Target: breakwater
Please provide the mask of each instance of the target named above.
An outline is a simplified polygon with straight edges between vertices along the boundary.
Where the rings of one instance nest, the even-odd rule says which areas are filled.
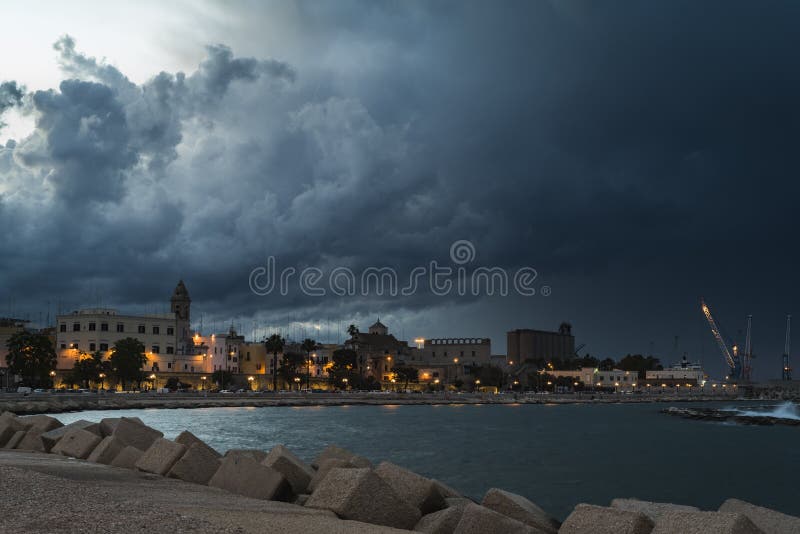
[[[0,411],[9,411],[19,414],[61,413],[74,411],[173,408],[252,407],[294,406],[393,405],[508,404],[585,404],[589,403],[626,404],[665,402],[706,402],[722,400],[737,401],[741,397],[705,395],[670,395],[573,394],[565,395],[541,394],[470,394],[436,393],[419,394],[346,392],[342,393],[298,393],[276,394],[272,393],[238,394],[169,393],[165,394],[145,393],[130,393],[122,394],[88,392],[79,394],[68,393],[10,394],[0,394]]]

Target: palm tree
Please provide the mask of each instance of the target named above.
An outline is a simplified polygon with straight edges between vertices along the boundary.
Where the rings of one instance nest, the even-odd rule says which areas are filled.
[[[277,391],[277,355],[282,352],[286,342],[283,337],[276,333],[269,336],[265,341],[266,352],[273,354],[272,376],[273,380],[273,391]]]
[[[307,338],[302,342],[301,347],[306,353],[306,364],[307,368],[306,379],[306,389],[309,390],[310,388],[310,377],[311,355],[312,351],[316,350],[317,346],[317,342],[315,340]]]
[[[350,324],[347,329],[347,333],[351,338],[351,344],[356,354],[356,360],[358,363],[358,367],[359,375],[363,380],[363,363],[359,357],[358,350],[358,345],[357,343],[360,332],[357,326],[353,324]]]

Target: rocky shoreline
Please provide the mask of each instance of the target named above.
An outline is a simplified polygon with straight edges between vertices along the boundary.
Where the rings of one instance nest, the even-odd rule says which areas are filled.
[[[615,498],[608,507],[580,503],[562,523],[523,496],[492,487],[478,503],[442,482],[424,477],[386,460],[375,465],[368,459],[333,445],[327,446],[309,465],[280,444],[269,450],[229,450],[223,455],[186,430],[171,441],[136,417],[105,418],[98,422],[82,420],[66,425],[47,415],[20,417],[7,411],[0,415],[0,469],[7,479],[17,480],[13,495],[22,509],[10,509],[0,516],[0,526],[13,526],[16,532],[127,532],[142,519],[136,514],[125,520],[124,504],[138,509],[149,498],[157,504],[146,507],[151,514],[168,513],[147,530],[154,532],[421,532],[433,534],[623,534],[704,533],[761,534],[800,532],[799,518],[730,498],[717,511],[703,511],[690,506]],[[30,506],[49,507],[49,502],[36,502],[37,496],[62,485],[66,477],[73,492],[81,493],[94,480],[107,480],[105,506],[123,510],[115,518],[81,517],[81,508],[68,510],[74,523],[64,522],[43,528]],[[174,503],[159,509],[162,494],[179,500],[192,493],[199,502],[225,502],[210,509],[193,507],[183,501],[177,528],[166,509],[176,510]],[[34,483],[44,471],[50,478]],[[57,494],[57,499],[68,500],[69,496]]]
[[[228,395],[214,394],[206,396],[195,394],[89,394],[7,394],[0,396],[0,411],[8,411],[22,415],[98,410],[201,408],[226,407],[332,406],[353,405],[436,405],[459,404],[580,404],[603,403],[611,404],[646,403],[731,401],[744,400],[736,397],[655,395],[624,395],[604,394],[566,395],[462,394],[381,394],[359,393],[325,394],[291,394]]]
[[[800,420],[776,417],[768,415],[743,415],[737,411],[709,408],[686,408],[671,407],[661,410],[661,413],[687,419],[724,422],[727,421],[745,425],[754,425],[771,426],[775,425],[796,426],[800,426]]]

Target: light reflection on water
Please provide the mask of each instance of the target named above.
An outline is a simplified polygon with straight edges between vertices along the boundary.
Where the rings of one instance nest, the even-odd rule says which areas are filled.
[[[65,423],[80,419],[98,420],[104,417],[137,416],[172,439],[186,428],[222,452],[232,448],[268,449],[281,442],[308,461],[329,443],[340,445],[375,461],[388,460],[444,482],[477,499],[492,486],[520,493],[562,519],[579,501],[607,505],[613,497],[630,497],[695,505],[705,509],[716,509],[727,497],[736,497],[800,516],[800,499],[796,487],[794,470],[785,467],[800,465],[800,450],[795,445],[800,435],[800,428],[727,425],[669,417],[658,413],[663,404],[601,405],[550,405],[529,405],[363,406],[164,409],[97,411],[55,415]]]

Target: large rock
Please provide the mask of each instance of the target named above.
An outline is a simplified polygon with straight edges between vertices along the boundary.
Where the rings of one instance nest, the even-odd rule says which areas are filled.
[[[232,449],[227,451],[223,457],[240,457],[245,456],[250,458],[254,460],[259,463],[264,461],[268,455],[265,451],[253,449]]]
[[[423,516],[415,526],[413,531],[429,534],[452,534],[460,520],[464,510],[468,503],[464,503],[459,506],[451,507]]]
[[[667,503],[663,503],[644,501],[633,499],[613,499],[611,503],[611,507],[624,510],[642,513],[654,521],[658,519],[663,514],[667,512],[690,512],[701,511],[697,508],[692,506]]]
[[[143,424],[139,421],[131,418],[123,417],[116,423],[112,435],[119,439],[127,446],[132,446],[144,452],[151,447],[156,440],[163,437],[163,433],[157,430]]]
[[[52,453],[82,459],[86,459],[95,447],[100,443],[101,439],[98,435],[80,428],[72,428],[66,432],[51,450]]]
[[[287,480],[295,494],[305,493],[312,478],[315,474],[313,470],[283,445],[276,445],[261,463],[282,473]]]
[[[442,495],[433,481],[418,474],[389,462],[382,462],[375,469],[375,473],[380,477],[402,498],[412,505],[418,508],[422,514],[428,514],[445,508],[446,504]]]
[[[754,524],[766,534],[787,534],[800,532],[800,518],[769,509],[736,499],[728,499],[719,507],[719,512],[730,513],[737,513],[745,515]]]
[[[215,451],[203,443],[201,442],[191,444],[184,455],[174,464],[168,473],[167,476],[188,482],[206,485],[214,475],[220,466],[221,462]]]
[[[559,534],[648,534],[654,527],[652,520],[642,513],[607,507],[603,507],[585,504],[578,504],[559,529]]]
[[[18,418],[9,412],[4,412],[0,420],[0,445],[5,446],[16,432],[25,431],[29,428],[28,426],[22,423],[19,418]],[[14,447],[5,447],[9,449]]]
[[[112,461],[110,464],[111,466],[129,469],[134,469],[136,464],[144,453],[144,452],[132,446],[125,446],[120,452]]]
[[[265,500],[286,500],[290,495],[290,487],[284,476],[280,472],[259,463],[251,457],[246,455],[232,455],[223,458],[221,464],[207,485],[220,488],[233,493],[253,498]]]
[[[31,428],[26,431],[22,440],[17,444],[16,448],[20,450],[24,450],[40,452],[48,452],[45,447],[41,438],[42,432],[39,428]]]
[[[94,449],[86,459],[90,462],[108,465],[115,459],[124,448],[125,446],[120,440],[112,436],[106,436]]]
[[[560,523],[535,504],[526,498],[522,496],[495,488],[488,490],[483,499],[481,505],[508,517],[515,519],[545,532],[557,533]]]
[[[367,458],[355,454],[347,450],[334,445],[329,445],[323,450],[311,464],[315,468],[319,468],[322,462],[327,459],[336,458],[347,461],[356,467],[363,468],[371,468],[372,464]]]
[[[52,450],[56,444],[66,433],[72,429],[81,429],[93,433],[99,437],[103,437],[98,423],[94,423],[86,420],[79,420],[67,425],[53,429],[42,434],[41,438],[47,450]]]
[[[514,519],[505,516],[487,508],[473,503],[465,505],[460,519],[452,534],[539,534],[541,531]]]
[[[306,507],[331,510],[341,518],[411,530],[421,517],[419,510],[395,493],[387,483],[369,468],[334,468],[329,472],[306,502]]]
[[[14,433],[4,446],[5,449],[15,449],[20,442],[24,439],[26,432],[25,430],[19,430]]]
[[[348,461],[337,458],[329,458],[322,461],[308,485],[308,490],[313,493],[316,488],[332,469],[337,468],[354,468],[355,466]]]
[[[159,438],[148,448],[134,466],[139,470],[164,476],[187,450],[186,446],[163,438]]]
[[[40,430],[42,433],[65,426],[59,420],[53,417],[41,414],[43,415],[35,415],[23,418],[24,423],[30,425],[30,427]]]
[[[199,438],[190,432],[188,431],[183,431],[175,438],[175,442],[185,445],[188,448],[195,444],[197,444],[202,447],[206,448],[208,452],[209,452],[218,458],[220,458],[222,455]]]
[[[743,514],[715,512],[704,512],[664,512],[656,522],[651,534],[671,534],[675,533],[688,534],[765,534],[757,527]]]

